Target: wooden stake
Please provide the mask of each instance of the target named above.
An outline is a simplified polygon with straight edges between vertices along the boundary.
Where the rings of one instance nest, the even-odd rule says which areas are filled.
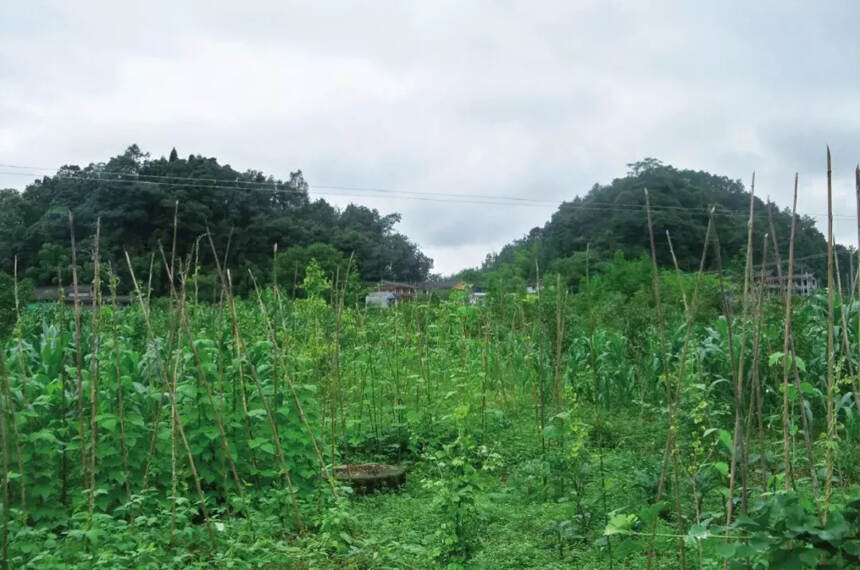
[[[834,411],[834,398],[835,388],[834,361],[835,357],[834,342],[834,248],[832,198],[832,178],[831,155],[828,145],[827,150],[827,193],[828,215],[828,263],[827,267],[828,277],[828,318],[827,341],[827,383],[826,406],[827,434],[828,444],[825,448],[825,456],[826,470],[823,521],[827,522],[830,507],[833,483],[833,470],[834,464],[833,447],[836,441],[836,419]]]
[[[755,179],[755,174],[753,171],[750,194],[746,256],[742,305],[741,332],[741,338],[738,358],[735,388],[735,419],[732,450],[729,477],[729,489],[727,505],[727,526],[731,524],[732,518],[734,491],[735,487],[738,452],[740,447],[742,462],[742,479],[741,502],[743,511],[746,512],[747,502],[747,467],[743,459],[748,456],[744,450],[743,394],[746,335],[748,330],[749,306],[749,292],[751,283],[753,246]],[[727,323],[730,328],[729,318],[727,314]],[[734,360],[732,356],[732,366],[734,367]]]
[[[668,353],[668,346],[666,338],[665,325],[661,299],[658,268],[656,258],[656,247],[654,239],[653,226],[649,195],[647,189],[644,189],[652,266],[652,283],[658,320],[658,328],[660,337],[661,355],[666,393],[670,435],[667,437],[667,452],[672,458],[675,507],[679,539],[678,545],[680,565],[682,569],[686,569],[686,559],[684,538],[685,532],[681,509],[679,482],[679,464],[677,450],[671,432],[677,428],[671,383],[669,376]],[[648,568],[651,568],[653,561],[653,542],[648,554]]]
[[[96,464],[98,433],[98,390],[99,368],[98,357],[99,353],[100,315],[100,267],[99,263],[100,217],[97,221],[93,258],[94,274],[92,285],[92,310],[91,333],[92,346],[90,358],[91,362],[90,371],[90,402],[91,406],[90,423],[90,440],[89,491],[88,502],[90,517],[94,511],[94,503],[96,479]]]
[[[787,493],[791,488],[791,446],[790,446],[788,381],[790,368],[794,359],[793,351],[790,351],[791,345],[791,305],[793,289],[795,232],[796,226],[796,210],[798,190],[798,175],[795,174],[791,229],[790,233],[788,271],[786,280],[783,358],[783,425],[784,469],[785,489]],[[810,468],[814,469],[814,464]]]
[[[88,486],[86,447],[83,406],[83,392],[81,330],[81,312],[79,302],[79,293],[76,256],[76,249],[73,214],[69,209],[68,215],[70,230],[72,266],[73,296],[73,306],[75,329],[76,370],[77,386],[77,413],[78,417],[81,464],[81,475],[84,488]]]

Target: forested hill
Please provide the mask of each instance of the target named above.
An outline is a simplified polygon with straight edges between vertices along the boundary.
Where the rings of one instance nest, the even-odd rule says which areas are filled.
[[[239,172],[213,158],[192,155],[181,159],[174,149],[167,158],[152,159],[135,145],[107,161],[83,167],[65,166],[54,175],[38,179],[20,193],[13,190],[0,190],[0,271],[11,272],[14,256],[19,258],[19,272],[33,279],[36,285],[55,283],[59,277],[69,284],[71,260],[68,209],[74,216],[79,264],[85,270],[90,257],[97,218],[101,218],[101,252],[119,274],[126,274],[123,250],[128,251],[139,274],[147,275],[151,255],[162,245],[170,256],[175,203],[179,203],[178,215],[177,256],[187,256],[200,239],[199,258],[202,267],[212,269],[215,260],[207,239],[201,239],[209,227],[220,257],[229,249],[228,263],[237,281],[247,284],[249,267],[265,282],[271,273],[273,245],[278,242],[285,279],[292,281],[312,251],[329,270],[353,255],[362,279],[422,280],[426,277],[433,262],[393,226],[400,220],[397,214],[381,215],[378,211],[354,204],[340,210],[321,199],[311,200],[301,171],[293,172],[286,182],[253,170]]]
[[[715,223],[725,267],[742,268],[746,245],[749,195],[742,182],[700,171],[680,170],[651,158],[629,165],[629,174],[606,185],[596,185],[585,195],[563,203],[544,226],[535,228],[527,235],[505,246],[498,254],[488,256],[482,269],[486,271],[513,267],[523,279],[533,280],[536,259],[544,272],[561,273],[574,285],[583,272],[585,248],[590,244],[592,259],[608,259],[620,252],[627,258],[636,258],[650,251],[643,189],[648,188],[652,206],[658,262],[667,268],[673,265],[665,234],[669,230],[680,267],[685,270],[695,270],[699,264],[710,208],[715,206]],[[798,270],[810,270],[821,279],[826,275],[826,238],[815,226],[815,219],[800,215],[797,220],[795,254]],[[780,209],[775,203],[772,207],[773,222],[783,263],[787,260],[791,215],[790,208]],[[755,262],[760,263],[763,236],[769,229],[767,205],[756,192],[754,234]],[[850,263],[847,250],[839,246],[841,272],[847,278]],[[709,269],[714,269],[714,256],[710,253]],[[768,254],[768,264],[775,259],[772,249]]]

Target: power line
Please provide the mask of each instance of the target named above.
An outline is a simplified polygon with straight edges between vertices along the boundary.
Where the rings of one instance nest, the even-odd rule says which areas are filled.
[[[143,184],[148,185],[215,190],[258,191],[270,194],[295,194],[306,195],[304,190],[293,188],[282,188],[269,184],[253,183],[250,187],[233,184],[207,184],[142,180],[135,175],[125,175],[129,178],[116,178],[97,176],[84,176],[74,173],[62,177],[72,180],[108,183],[138,185]],[[350,193],[329,192],[316,190],[319,186],[310,186],[316,193],[325,196],[385,198],[393,198],[426,201],[489,205],[539,207],[559,207],[561,203],[521,199],[521,203],[506,202],[499,199],[475,195],[482,199],[471,199],[462,197],[467,195],[436,193],[430,196],[400,195],[391,190],[391,194],[383,195],[357,188]],[[620,204],[588,205],[566,203],[566,207],[572,209],[599,212],[612,212],[617,211],[642,212],[644,204]],[[652,210],[676,212],[680,211],[693,212],[703,216],[709,214],[709,209],[701,208],[689,208],[670,206],[652,206]],[[714,214],[720,216],[741,216],[745,217],[749,214],[744,211],[723,210],[717,209]],[[0,171],[0,175],[6,174],[19,175],[33,175],[29,173],[8,172]],[[202,180],[189,177],[173,177],[177,179],[192,180]],[[755,215],[767,215],[763,211]],[[346,189],[351,187],[336,187]]]
[[[467,198],[505,200],[534,203],[557,206],[559,202],[535,200],[536,199],[512,196],[477,194],[457,194],[441,192],[414,191],[375,187],[361,187],[338,185],[313,184],[313,188],[330,190],[359,191],[416,195],[439,196],[451,196]],[[120,177],[127,176],[133,179],[180,180],[191,180],[197,182],[209,182],[218,183],[229,182],[224,178],[190,177],[135,173],[130,173],[121,171],[101,170],[88,173],[84,171],[69,171],[69,173],[59,173],[59,170],[42,167],[29,167],[20,165],[0,164],[0,167],[17,169],[40,170],[55,172],[63,176],[78,177],[78,173],[100,176],[104,174]],[[259,181],[241,180],[237,177],[234,182],[238,185],[257,186],[269,189],[277,185],[277,181]],[[26,172],[0,172],[0,174],[5,174],[23,176],[45,176],[45,174]]]
[[[473,194],[455,194],[451,193],[402,191],[391,189],[344,186],[308,185],[316,193],[324,196],[386,198],[393,198],[426,201],[491,205],[538,207],[564,207],[568,209],[601,212],[623,211],[642,212],[645,204],[621,203],[586,205],[567,202],[557,202],[543,201],[526,198]],[[308,195],[304,189],[289,187],[273,180],[264,182],[236,180],[228,185],[226,179],[155,175],[102,170],[97,172],[71,171],[55,173],[55,177],[89,182],[119,184],[143,185],[253,192],[264,192],[271,195],[282,194],[293,194]],[[664,205],[654,205],[651,210],[676,213],[687,212],[703,215],[710,214],[710,208],[700,208]],[[18,165],[0,164],[1,168],[14,168],[15,172],[0,171],[0,175],[37,176],[41,174],[29,171],[37,168]],[[716,209],[713,215],[748,218],[748,210]],[[795,263],[827,256],[826,252],[795,258]],[[767,211],[755,211],[754,217],[768,216]],[[839,218],[856,219],[856,216],[833,214]],[[778,263],[772,259],[765,266],[773,266]],[[806,214],[812,217],[827,217],[821,214]],[[341,192],[330,192],[325,190],[338,190]],[[786,264],[788,260],[782,260],[782,264]]]
[[[422,192],[381,188],[315,184],[308,187],[316,193],[325,196],[383,198],[395,198],[412,200],[494,205],[519,205],[531,207],[549,207],[608,212],[613,211],[642,211],[645,204],[631,203],[620,203],[597,205],[581,205],[566,201],[549,201],[518,197],[478,194],[459,194],[440,192]],[[231,183],[226,179],[132,173],[107,170],[94,172],[76,171],[59,172],[55,175],[76,180],[130,184],[148,184],[177,187],[228,190],[260,191],[286,194],[290,193],[305,194],[304,190],[296,188],[282,188],[277,181],[252,181],[236,179]],[[11,168],[25,172],[0,171],[0,175],[29,176],[49,176],[24,170],[37,170],[52,171],[56,169],[10,164],[0,164],[4,168]],[[652,205],[652,210],[659,212],[688,212],[706,216],[711,208],[705,208],[664,205]],[[717,208],[714,213],[720,216],[748,217],[748,210],[734,210]],[[857,220],[856,215],[834,214],[834,218]],[[806,216],[824,219],[827,214],[805,214]],[[757,217],[767,216],[767,212],[758,210],[753,214]]]
[[[95,177],[88,177],[73,175],[67,179],[105,183],[140,185],[148,185],[217,190],[226,190],[263,192],[271,194],[294,194],[305,195],[305,190],[291,188],[261,187],[247,187],[234,184],[200,184],[176,182],[168,182],[144,180]],[[459,195],[449,194],[435,197],[391,194],[382,194],[370,192],[357,191],[350,193],[345,189],[340,192],[320,191],[313,187],[315,193],[325,196],[356,197],[387,198],[394,198],[415,200],[492,205],[514,205],[530,207],[557,207],[558,203],[525,202],[518,204],[500,201],[496,199],[461,199]],[[0,171],[0,175],[20,173],[9,173]]]

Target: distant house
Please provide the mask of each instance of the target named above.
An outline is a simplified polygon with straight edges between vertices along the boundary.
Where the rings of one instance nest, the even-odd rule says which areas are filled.
[[[393,294],[398,302],[410,300],[414,300],[418,295],[425,292],[424,288],[416,284],[411,283],[380,280],[376,287],[376,292],[387,292]]]
[[[475,304],[483,301],[486,294],[466,282],[454,279],[427,281],[420,283],[413,283],[382,280],[375,285],[376,290],[366,297],[366,304],[377,304],[381,306],[385,298],[385,304],[416,300],[434,291],[462,291],[468,293],[466,301]],[[392,296],[383,295],[387,293]]]
[[[817,278],[811,272],[802,272],[794,275],[792,280],[793,288],[793,294],[801,296],[806,296],[813,295],[819,288],[819,284]],[[770,294],[777,295],[782,295],[785,289],[785,285],[788,279],[786,275],[771,274],[766,276],[764,284],[765,288]]]
[[[397,297],[394,293],[387,291],[375,291],[368,293],[365,299],[366,306],[379,307],[377,308],[387,309],[390,304],[396,303]]]
[[[33,292],[32,300],[36,302],[58,302],[60,295],[60,288],[55,286],[36,287]],[[86,307],[91,306],[93,301],[93,289],[91,285],[78,285],[78,303]],[[63,287],[64,301],[70,304],[74,303],[75,294],[72,286]],[[130,304],[131,300],[130,296],[126,295],[117,295],[117,305],[124,306]],[[102,293],[101,304],[110,304],[112,301],[110,297]]]
[[[40,302],[56,302],[59,300],[61,288],[54,286],[44,286],[42,287],[35,287],[33,295],[33,300]],[[93,293],[92,285],[78,285],[78,303],[92,303]],[[72,286],[67,286],[62,288],[64,296],[64,300],[68,302],[74,302],[75,297],[75,293]]]

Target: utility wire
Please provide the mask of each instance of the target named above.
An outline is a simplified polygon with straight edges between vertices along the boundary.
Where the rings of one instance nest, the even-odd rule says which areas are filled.
[[[283,188],[284,183],[277,181],[253,181],[236,179],[232,182],[224,178],[213,178],[132,173],[112,170],[88,171],[84,170],[63,172],[49,168],[0,163],[0,167],[15,169],[14,172],[0,171],[0,175],[29,176],[39,177],[51,175],[38,173],[31,170],[42,170],[57,173],[53,176],[85,181],[136,184],[142,183],[178,187],[229,190],[256,190],[272,193],[292,193],[305,195],[305,190],[296,188]],[[322,196],[392,198],[443,202],[447,201],[474,204],[501,205],[522,205],[530,207],[546,207],[600,211],[641,211],[645,204],[633,203],[617,203],[586,206],[567,201],[550,201],[519,197],[497,195],[410,191],[385,188],[309,184],[309,189]],[[675,212],[687,212],[706,216],[711,208],[662,205],[652,205],[652,211]],[[715,210],[715,215],[748,217],[749,211],[724,209]],[[858,219],[853,215],[834,214],[835,218]],[[810,217],[825,218],[826,214],[805,214]],[[758,211],[753,215],[766,216],[768,212]],[[18,172],[30,169],[31,172]],[[346,193],[329,192],[333,190]]]
[[[630,212],[642,212],[644,205],[632,203],[619,203],[596,205],[589,205],[531,200],[520,197],[521,202],[517,203],[510,202],[506,199],[480,195],[466,195],[447,193],[428,193],[432,196],[416,195],[422,193],[395,194],[396,190],[389,190],[390,194],[379,194],[367,189],[354,188],[351,193],[321,191],[317,188],[332,188],[327,186],[309,185],[309,189],[323,196],[391,198],[426,201],[508,206],[543,207],[557,208],[563,205],[567,209],[601,212],[625,211]],[[98,176],[83,176],[74,173],[60,176],[71,180],[118,184],[147,185],[216,190],[257,191],[269,194],[293,194],[306,195],[305,189],[275,187],[272,183],[259,184],[239,181],[238,184],[253,184],[253,186],[241,186],[236,183],[228,184],[207,184],[143,180],[135,175],[126,174],[124,178],[114,178]],[[701,208],[690,208],[671,206],[652,206],[652,210],[670,212],[690,212],[701,215],[707,215],[709,209]],[[718,209],[714,215],[727,216],[748,216],[748,212]],[[28,173],[7,172],[0,171],[0,175],[8,174],[17,175],[32,175]],[[189,180],[206,180],[188,177],[174,177]],[[766,212],[759,212],[755,215],[766,215]],[[469,199],[468,196],[474,196],[480,199]],[[346,190],[351,187],[336,187]]]
[[[83,170],[62,172],[56,169],[6,164],[0,164],[2,168],[41,170],[56,172],[60,176],[79,178],[79,174],[84,174],[101,178],[103,174],[109,176],[126,177],[131,180],[143,180],[152,178],[158,180],[171,180],[222,183],[231,181],[225,178],[190,177],[123,172],[119,171],[103,170],[87,171]],[[548,205],[558,205],[558,202],[536,200],[531,198],[497,195],[473,194],[458,194],[439,192],[413,191],[374,187],[361,187],[337,185],[328,185],[314,184],[313,188],[332,190],[356,191],[437,196],[451,196],[469,198],[505,200],[537,203]],[[263,181],[241,180],[237,177],[233,182],[238,185],[257,186],[270,189],[279,184],[275,180]],[[2,174],[25,176],[47,176],[44,174],[29,172],[0,172]]]
[[[96,177],[86,177],[74,175],[67,177],[68,179],[104,183],[161,186],[215,190],[230,190],[252,192],[264,192],[270,194],[293,194],[306,195],[304,190],[292,188],[277,188],[271,185],[267,187],[246,187],[233,184],[201,184],[154,181],[134,179],[120,179]],[[308,187],[317,194],[324,196],[390,198],[408,199],[412,200],[497,205],[518,205],[516,206],[554,208],[559,205],[555,203],[526,202],[519,204],[501,201],[497,199],[460,199],[459,195],[452,194],[435,197],[391,194],[382,194],[370,192],[350,192],[343,190],[339,192],[321,191],[316,190],[317,186]],[[0,171],[0,175],[9,174],[15,174]]]

